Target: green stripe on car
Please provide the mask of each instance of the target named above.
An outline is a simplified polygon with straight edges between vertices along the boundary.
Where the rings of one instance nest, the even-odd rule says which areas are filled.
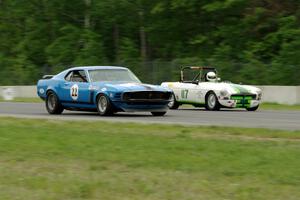
[[[250,93],[250,91],[246,89],[246,88],[236,84],[231,84],[230,86],[236,91],[234,92],[241,93]]]

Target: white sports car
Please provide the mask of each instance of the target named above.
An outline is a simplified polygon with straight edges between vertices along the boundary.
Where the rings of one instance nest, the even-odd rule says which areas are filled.
[[[262,94],[261,89],[253,86],[245,85],[235,84],[228,82],[221,82],[217,75],[216,69],[211,67],[183,67],[181,71],[181,80],[178,82],[164,82],[160,85],[172,89],[173,91],[172,101],[168,105],[170,109],[177,109],[180,105],[185,104],[190,104],[196,107],[204,107],[208,110],[218,110],[221,108],[245,108],[249,111],[254,111],[258,109],[261,100]],[[187,78],[190,76],[192,78]]]

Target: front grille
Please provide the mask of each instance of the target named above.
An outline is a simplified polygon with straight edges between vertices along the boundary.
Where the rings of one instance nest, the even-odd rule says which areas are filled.
[[[151,91],[139,91],[137,92],[127,92],[123,93],[123,99],[124,101],[135,102],[149,102],[166,101],[170,99],[171,95],[171,93],[169,92]]]
[[[114,96],[114,98],[119,99],[121,98],[121,93],[116,93]]]
[[[231,99],[234,100],[239,100],[243,99],[250,100],[256,99],[256,95],[254,94],[233,94],[232,96],[231,94]]]
[[[237,107],[249,107],[251,102],[251,100],[252,100],[256,99],[256,95],[254,94],[233,94],[235,95],[231,95],[231,100],[235,100],[237,101],[236,104]]]

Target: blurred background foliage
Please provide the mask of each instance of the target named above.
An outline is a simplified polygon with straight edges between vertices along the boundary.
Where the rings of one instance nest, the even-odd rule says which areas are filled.
[[[0,85],[34,84],[44,74],[54,74],[70,66],[89,65],[120,65],[130,67],[144,82],[157,83],[164,81],[178,80],[180,65],[208,65],[217,67],[223,79],[250,84],[300,85],[300,0],[150,0],[12,0],[0,0]]]

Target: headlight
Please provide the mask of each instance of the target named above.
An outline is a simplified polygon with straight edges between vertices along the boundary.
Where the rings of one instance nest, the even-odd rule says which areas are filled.
[[[225,90],[221,90],[220,93],[221,97],[222,95],[223,97],[228,95],[229,93],[226,89]]]

